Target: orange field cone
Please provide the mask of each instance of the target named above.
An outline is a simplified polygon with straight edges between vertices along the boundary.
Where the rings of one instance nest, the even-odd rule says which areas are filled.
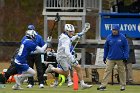
[[[77,72],[75,70],[73,73],[73,90],[78,90],[78,79]]]

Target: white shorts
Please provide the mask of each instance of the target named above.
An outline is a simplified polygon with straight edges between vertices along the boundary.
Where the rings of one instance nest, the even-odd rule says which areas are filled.
[[[61,67],[64,71],[68,71],[71,66],[77,66],[78,65],[78,61],[73,62],[69,61],[69,59],[65,57],[61,58],[58,58],[57,61],[61,66]]]

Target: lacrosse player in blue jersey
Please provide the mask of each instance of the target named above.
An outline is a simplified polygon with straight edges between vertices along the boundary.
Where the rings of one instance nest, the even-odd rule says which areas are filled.
[[[39,84],[39,88],[44,88],[44,83],[43,70],[41,56],[44,56],[44,53],[36,53],[32,52],[28,57],[27,59],[28,63],[28,65],[32,68],[34,68],[34,64],[35,65],[37,72],[37,77]],[[34,41],[35,41],[38,46],[40,47],[44,46],[45,43],[41,35],[40,35],[35,31],[35,37],[36,37]],[[34,78],[33,77],[29,77],[28,80],[28,84],[27,88],[33,88],[34,84]],[[35,27],[35,26],[31,24],[29,25],[28,25],[27,29],[30,30],[35,30]],[[26,38],[27,40],[27,38],[26,34],[22,39],[21,42],[23,42]]]
[[[15,90],[19,90],[23,88],[20,87],[22,82],[28,77],[30,77],[34,76],[36,72],[30,67],[29,66],[27,63],[27,58],[28,56],[32,51],[37,52],[44,52],[47,47],[47,43],[43,45],[45,46],[41,47],[40,47],[36,44],[35,39],[36,38],[35,31],[33,30],[28,30],[27,29],[26,34],[27,39],[26,39],[21,43],[19,51],[16,57],[15,58],[14,63],[15,61],[15,65],[17,70],[20,75],[16,75],[14,76],[16,83],[12,88]]]

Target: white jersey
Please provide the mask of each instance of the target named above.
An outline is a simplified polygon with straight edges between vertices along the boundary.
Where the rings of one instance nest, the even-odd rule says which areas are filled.
[[[79,37],[76,35],[71,38],[67,35],[63,33],[59,36],[59,39],[57,51],[56,59],[59,64],[60,64],[64,71],[65,69],[65,71],[69,70],[69,65],[73,66],[76,65],[74,66],[78,65],[78,61],[75,60],[75,58],[70,51],[70,49],[72,41],[76,39],[76,37]]]
[[[65,58],[71,58],[72,54],[70,53],[71,41],[72,40],[68,37],[69,36],[63,33],[59,36],[58,48],[57,49],[57,54],[56,58],[58,59]]]

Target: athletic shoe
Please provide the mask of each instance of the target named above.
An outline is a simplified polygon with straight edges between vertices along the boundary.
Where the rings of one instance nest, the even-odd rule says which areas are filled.
[[[30,84],[26,87],[29,88],[33,88],[33,85]]]
[[[20,86],[16,84],[12,86],[12,89],[15,90],[20,90],[24,89],[20,87]]]
[[[125,90],[125,86],[121,86],[121,87],[120,91],[124,91]]]
[[[97,90],[101,90],[102,91],[106,90],[106,87],[101,86],[97,88]]]
[[[45,85],[41,84],[40,83],[39,88],[44,88],[44,86]]]
[[[16,84],[20,86],[21,84],[20,77],[19,79],[18,75],[14,75],[14,78],[16,82]]]
[[[53,65],[49,64],[48,67],[45,72],[48,73],[52,72]]]
[[[85,84],[81,84],[81,88],[83,89],[90,88],[93,86],[91,85],[90,85],[83,83]]]
[[[71,81],[69,82],[68,83],[68,87],[72,86],[73,84],[73,82]]]

